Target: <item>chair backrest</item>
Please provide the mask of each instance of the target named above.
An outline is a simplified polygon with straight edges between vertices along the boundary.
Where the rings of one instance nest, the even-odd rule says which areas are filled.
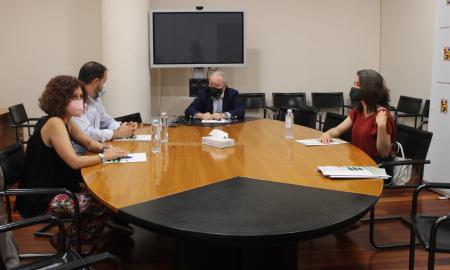
[[[200,90],[208,87],[209,81],[207,78],[198,79],[194,78],[190,78],[192,79],[189,79],[189,96],[191,97],[195,97],[199,94],[198,93]]]
[[[10,185],[22,179],[23,175],[23,172],[25,164],[25,153],[23,147],[19,142],[15,144],[10,146],[4,149],[0,150],[0,166],[1,172],[3,176],[4,182],[4,186],[5,188]]]
[[[325,132],[332,128],[333,128],[337,126],[346,119],[347,116],[342,115],[331,112],[327,112],[324,123],[322,129],[323,132]],[[341,134],[340,138],[348,142],[352,142],[352,133],[351,129],[349,129],[343,134]]]
[[[265,99],[265,93],[240,93],[239,96],[246,109],[256,109],[265,108],[266,104]]]
[[[302,107],[298,108],[292,108],[292,112],[294,116],[294,124],[301,125],[306,127],[315,128],[316,126],[317,111],[307,107],[302,108]],[[287,111],[287,108],[281,108],[279,113],[276,120],[285,121],[285,115]]]
[[[8,108],[13,124],[21,124],[27,122],[28,122],[28,117],[23,104],[21,103],[16,105],[15,105]]]
[[[343,92],[312,92],[311,94],[311,98],[312,106],[318,108],[343,108],[344,104]]]
[[[292,93],[272,93],[272,97],[273,107],[277,109],[284,108],[299,108],[306,107],[306,96],[305,92],[296,92]]]
[[[133,122],[142,123],[142,119],[140,113],[132,113],[134,114],[124,115],[126,116],[116,117],[115,119],[116,121],[125,122]]]
[[[429,113],[430,101],[431,100],[427,99],[424,104],[424,106],[422,112],[422,121],[423,119],[423,118],[427,118],[429,117]]]
[[[416,128],[401,124],[397,124],[397,130],[396,141],[402,144],[404,152],[406,158],[421,160],[425,160],[426,158],[433,134],[432,132],[416,129]]]
[[[422,103],[422,99],[418,98],[411,97],[405,96],[400,96],[398,104],[396,113],[398,112],[410,114],[419,114]]]

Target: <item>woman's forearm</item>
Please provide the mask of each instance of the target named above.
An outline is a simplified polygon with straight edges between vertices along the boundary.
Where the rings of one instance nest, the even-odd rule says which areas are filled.
[[[387,131],[386,126],[381,126],[379,127],[378,128],[377,137],[376,148],[377,146],[377,151],[381,158],[382,157],[388,157],[391,152],[391,144],[392,144],[390,135]]]

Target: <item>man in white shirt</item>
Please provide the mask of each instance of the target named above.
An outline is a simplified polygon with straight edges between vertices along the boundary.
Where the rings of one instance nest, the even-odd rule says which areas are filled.
[[[117,138],[124,138],[132,136],[136,129],[136,123],[122,123],[115,121],[113,117],[108,114],[105,109],[100,98],[105,94],[104,86],[107,79],[107,68],[103,65],[97,62],[92,61],[83,65],[80,69],[78,79],[85,83],[85,88],[88,95],[88,101],[86,105],[85,113],[80,117],[74,117],[72,118],[81,130],[90,137],[95,140],[102,142],[108,141]],[[74,144],[77,153],[82,153],[86,151],[81,146]]]
[[[80,69],[78,79],[85,83],[85,89],[88,95],[88,100],[86,104],[85,113],[80,117],[71,117],[81,130],[90,137],[98,141],[103,142],[118,138],[124,138],[133,136],[137,127],[137,123],[120,123],[107,113],[100,98],[105,94],[104,86],[107,79],[107,68],[103,65],[97,62],[92,61],[83,65]],[[113,215],[106,225],[120,232],[130,235],[134,233],[134,229],[124,220],[115,215]],[[75,150],[79,154],[86,152],[82,146],[74,143]]]

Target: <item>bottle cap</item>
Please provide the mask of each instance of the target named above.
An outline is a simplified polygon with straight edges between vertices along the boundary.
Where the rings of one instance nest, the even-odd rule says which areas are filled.
[[[167,116],[167,113],[165,112],[161,112],[161,116]]]
[[[292,109],[288,109],[287,111],[288,113],[292,113]]]

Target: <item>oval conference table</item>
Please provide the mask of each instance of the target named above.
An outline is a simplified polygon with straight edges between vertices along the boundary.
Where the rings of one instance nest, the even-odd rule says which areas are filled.
[[[354,180],[332,180],[322,176],[316,167],[326,165],[342,166],[349,165],[374,166],[374,161],[362,151],[350,144],[308,147],[284,137],[284,122],[266,119],[260,119],[219,126],[237,143],[231,148],[219,149],[201,144],[201,137],[207,135],[213,128],[202,126],[182,126],[169,128],[169,142],[162,145],[160,153],[151,153],[151,142],[113,142],[114,145],[133,152],[146,152],[148,162],[142,163],[103,164],[83,169],[82,174],[89,189],[101,202],[134,224],[152,231],[172,236],[178,240],[178,268],[183,269],[297,269],[297,241],[314,238],[333,233],[359,220],[375,204],[383,189],[383,181],[378,179]],[[317,130],[295,125],[294,130],[295,139],[318,138],[321,133]],[[139,134],[150,134],[150,127],[139,128]]]

